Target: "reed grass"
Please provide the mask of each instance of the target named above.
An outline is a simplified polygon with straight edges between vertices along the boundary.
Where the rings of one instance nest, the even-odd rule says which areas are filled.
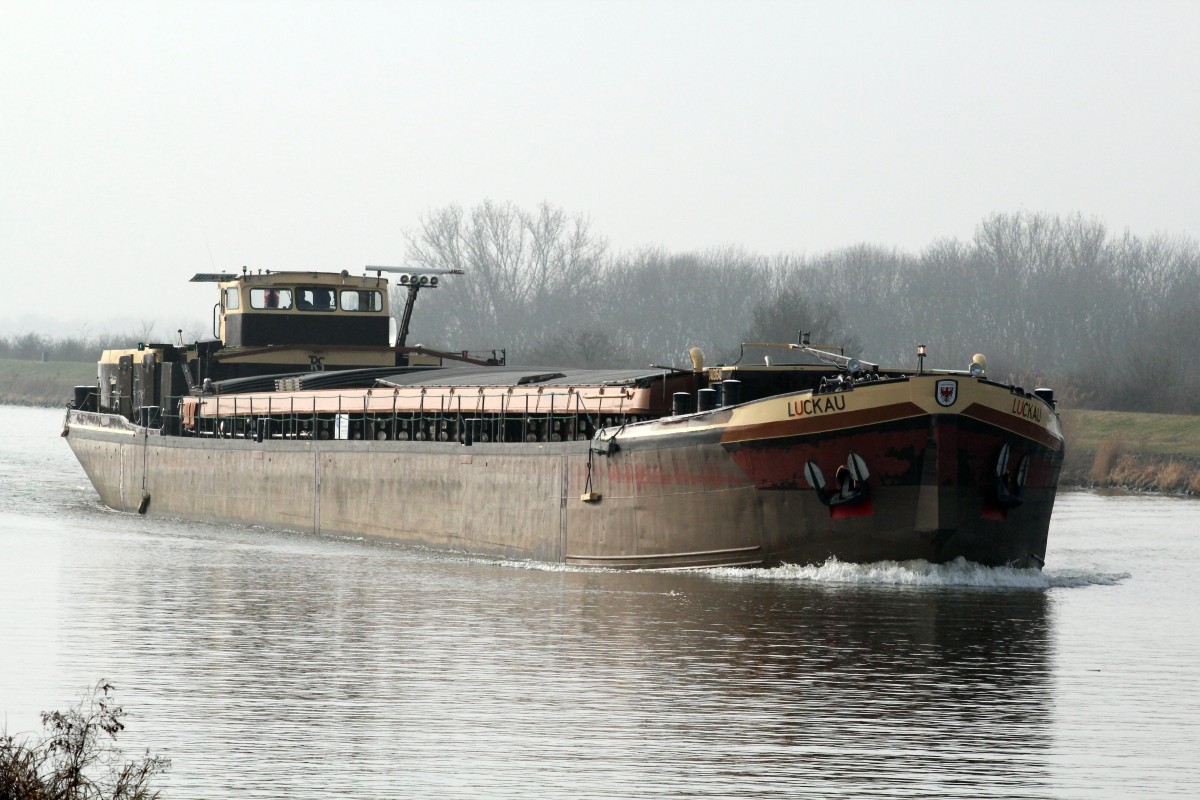
[[[1095,454],[1089,474],[1089,478],[1094,482],[1105,482],[1111,474],[1114,467],[1124,453],[1125,446],[1123,437],[1116,436],[1110,439],[1103,441]]]

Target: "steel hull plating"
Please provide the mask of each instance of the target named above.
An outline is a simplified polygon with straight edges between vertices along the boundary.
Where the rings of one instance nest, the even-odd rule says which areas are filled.
[[[460,445],[455,443],[225,439],[161,436],[106,415],[71,413],[64,433],[106,506],[130,512],[143,508],[149,514],[340,535],[373,537],[419,546],[506,558],[625,568],[688,567],[850,561],[967,559],[988,565],[1039,566],[1045,558],[1046,538],[1062,454],[1061,430],[1048,404],[1033,414],[993,387],[965,386],[956,410],[935,406],[931,381],[914,380],[823,399],[807,393],[768,399],[715,412],[664,419],[601,433],[596,442]],[[853,502],[829,504],[803,477],[810,461],[832,477],[849,458],[855,453],[871,471],[862,496]],[[612,442],[606,454],[596,443]]]

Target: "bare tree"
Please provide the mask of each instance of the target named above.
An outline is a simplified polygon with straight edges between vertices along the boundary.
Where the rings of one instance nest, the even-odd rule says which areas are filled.
[[[688,352],[693,345],[701,348],[710,362],[724,360],[737,354],[739,337],[756,302],[769,291],[769,278],[762,258],[733,247],[697,253],[670,254],[659,248],[647,248],[617,257],[608,273],[600,296],[607,328],[613,331],[614,338],[629,345],[637,354],[649,354],[654,363],[683,365],[688,363]]]
[[[454,297],[442,296],[419,307],[413,328],[439,324],[444,335],[474,347],[501,345],[535,347],[557,336],[567,335],[578,324],[577,311],[599,285],[607,253],[607,242],[591,232],[588,220],[543,203],[535,212],[526,212],[509,203],[502,204],[486,201],[467,213],[455,204],[423,216],[418,229],[409,234],[408,260],[423,267],[462,269],[465,277],[454,282]]]
[[[1120,408],[1135,401],[1143,410],[1200,411],[1200,368],[1177,354],[1197,338],[1195,319],[1200,319],[1200,246],[1193,240],[1111,234],[1101,222],[1077,215],[994,214],[981,221],[971,239],[937,241],[917,256],[865,243],[814,255],[782,254],[768,258],[734,247],[695,253],[672,253],[654,246],[609,257],[604,241],[591,233],[586,220],[543,204],[534,213],[487,201],[469,212],[455,205],[428,214],[410,240],[410,258],[420,265],[463,269],[467,274],[419,305],[413,329],[435,332],[447,346],[508,346],[513,356],[577,365],[664,363],[686,364],[688,348],[700,345],[710,363],[730,359],[743,339],[793,341],[799,329],[812,332],[815,340],[842,342],[879,363],[910,364],[916,344],[928,344],[935,366],[966,366],[974,351],[988,354],[993,376],[1019,375],[1023,386],[1035,380],[1072,387],[1071,396],[1096,407]],[[11,351],[34,344],[12,341]]]
[[[811,298],[801,284],[784,288],[772,297],[757,305],[753,311],[751,328],[743,335],[746,341],[777,343],[797,342],[801,332],[812,334],[812,343],[840,346],[847,355],[858,355],[861,349],[861,343],[845,326],[841,313],[833,305]]]

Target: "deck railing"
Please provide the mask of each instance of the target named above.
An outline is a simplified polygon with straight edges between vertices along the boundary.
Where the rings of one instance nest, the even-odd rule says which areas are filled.
[[[591,439],[597,429],[647,418],[622,412],[596,413],[574,392],[543,393],[533,403],[528,395],[513,397],[505,393],[495,395],[423,396],[417,408],[399,408],[394,397],[389,410],[361,394],[274,397],[225,395],[212,413],[201,413],[195,396],[170,398],[164,406],[163,430],[174,435],[265,440],[281,439],[318,440],[400,440],[442,442],[542,442]]]

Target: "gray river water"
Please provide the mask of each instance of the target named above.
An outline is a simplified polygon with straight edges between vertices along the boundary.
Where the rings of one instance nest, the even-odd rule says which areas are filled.
[[[1044,572],[919,564],[631,573],[513,564],[428,553],[370,542],[122,515],[104,509],[59,435],[60,411],[0,406],[0,707],[0,721],[10,734],[38,730],[38,712],[69,706],[102,677],[112,682],[129,716],[122,742],[128,754],[149,747],[174,763],[160,784],[167,798],[708,797],[1197,797],[1200,786],[1200,500],[1063,491],[1056,507]]]

